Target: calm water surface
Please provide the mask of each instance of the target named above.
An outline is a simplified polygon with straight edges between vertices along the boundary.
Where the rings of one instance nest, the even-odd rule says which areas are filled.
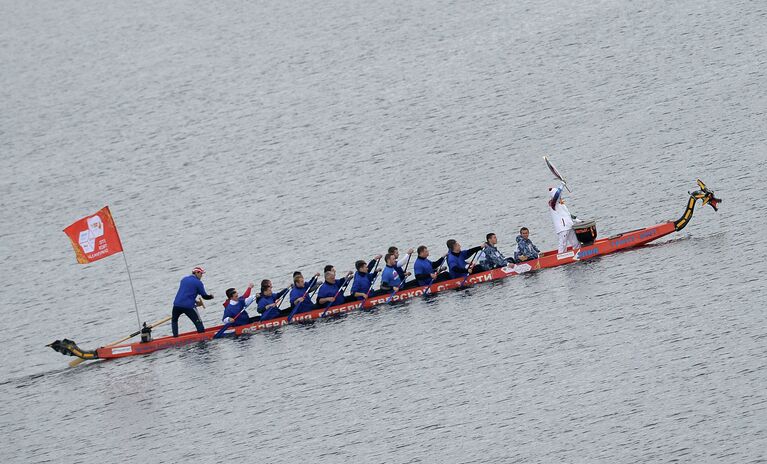
[[[0,0],[0,207],[0,258],[3,355],[0,359],[0,459],[4,462],[349,462],[424,463],[587,462],[764,462],[767,458],[767,371],[764,264],[767,258],[763,196],[767,147],[767,9],[761,1],[561,1],[238,1],[216,4],[186,1],[117,3]],[[440,254],[448,237],[471,247],[492,230],[509,255],[518,227],[528,226],[541,249],[555,246],[545,202],[552,179],[540,157],[550,154],[572,184],[571,210],[582,217],[596,217],[603,236],[677,218],[698,176],[725,200],[719,212],[701,208],[687,229],[645,248],[325,322],[170,350],[143,357],[66,368],[67,360],[43,345],[64,336],[92,349],[136,330],[130,290],[120,256],[81,267],[61,229],[108,203],[114,213],[130,263],[143,320],[168,316],[179,279],[197,264],[207,267],[206,286],[218,297],[202,315],[207,326],[217,323],[224,289],[269,277],[281,288],[297,268],[311,274],[329,262],[342,271],[394,244],[403,248],[425,244]]]

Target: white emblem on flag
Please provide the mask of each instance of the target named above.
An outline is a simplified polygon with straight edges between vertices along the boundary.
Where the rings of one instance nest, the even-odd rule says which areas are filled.
[[[96,239],[104,235],[104,226],[100,216],[96,215],[91,217],[87,218],[88,229],[84,230],[79,233],[79,243],[85,253],[92,253],[95,249]]]

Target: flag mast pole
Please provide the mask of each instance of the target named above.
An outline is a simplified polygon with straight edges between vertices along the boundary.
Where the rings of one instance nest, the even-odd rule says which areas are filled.
[[[127,274],[128,276],[132,294],[137,320],[139,331],[142,327],[135,292],[133,284],[125,251],[117,227],[113,227],[118,238],[126,267]],[[114,221],[110,210],[110,220]]]
[[[126,254],[124,248],[122,251],[126,267],[127,274],[129,279],[132,295],[133,296],[134,306],[136,314],[139,330],[141,330],[141,322],[139,314],[135,292],[128,264]]]

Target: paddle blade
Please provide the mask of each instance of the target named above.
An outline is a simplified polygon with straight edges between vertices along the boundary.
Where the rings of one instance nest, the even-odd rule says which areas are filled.
[[[214,335],[213,339],[217,339],[221,337],[225,334],[226,330],[230,328],[231,326],[231,324],[226,324]]]

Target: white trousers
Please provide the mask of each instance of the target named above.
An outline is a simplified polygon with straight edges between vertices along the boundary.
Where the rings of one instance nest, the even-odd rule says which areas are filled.
[[[571,229],[558,233],[558,253],[562,253],[566,251],[569,246],[576,250],[580,248],[580,244],[577,239],[575,232]]]

